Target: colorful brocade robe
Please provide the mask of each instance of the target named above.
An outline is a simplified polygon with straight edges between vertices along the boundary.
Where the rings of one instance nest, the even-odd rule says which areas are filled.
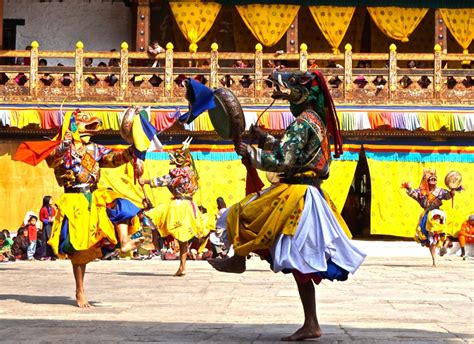
[[[317,179],[326,178],[329,173],[329,167],[331,160],[329,139],[326,134],[326,127],[321,118],[315,111],[310,110],[306,110],[295,119],[286,130],[282,138],[278,140],[269,135],[261,149],[252,149],[251,154],[252,163],[259,169],[272,172],[280,172],[282,177],[286,179],[290,182],[293,177],[308,172],[312,172]]]
[[[423,192],[419,189],[408,189],[407,194],[418,202],[421,207],[425,210],[439,209],[442,204],[442,200],[448,200],[452,198],[452,194],[449,190],[437,187],[432,191],[427,194]]]
[[[169,190],[172,194],[175,199],[192,199],[193,195],[197,192],[198,188],[198,183],[196,174],[193,169],[188,166],[178,167],[171,169],[167,175],[161,177],[155,178],[151,180],[151,187],[158,187],[167,186]]]
[[[132,160],[132,152],[131,148],[118,152],[114,152],[105,146],[90,142],[90,143],[80,145],[68,144],[62,142],[51,154],[46,160],[49,166],[53,168],[58,184],[66,188],[83,187],[91,187],[96,186],[100,178],[100,167],[117,167],[126,163]]]

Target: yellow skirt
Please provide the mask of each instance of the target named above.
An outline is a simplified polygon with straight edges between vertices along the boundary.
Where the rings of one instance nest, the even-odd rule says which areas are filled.
[[[232,206],[229,210],[227,220],[227,231],[232,244],[236,253],[241,256],[245,256],[254,251],[259,250],[271,249],[275,239],[281,234],[288,235],[294,235],[298,225],[305,204],[304,200],[308,186],[299,184],[285,184],[281,183],[264,191],[261,195],[253,194],[249,195],[240,202]],[[350,238],[351,234],[341,215],[337,211],[328,194],[323,192],[324,197],[328,203],[338,222]]]
[[[48,243],[52,248],[55,254],[64,259],[68,256],[59,252],[61,229],[65,216],[68,220],[68,228],[69,240],[71,244],[76,251],[69,256],[73,264],[86,264],[92,260],[101,257],[100,245],[105,238],[112,244],[117,244],[117,239],[114,226],[107,214],[107,204],[112,203],[115,199],[120,198],[120,195],[108,189],[98,189],[92,193],[90,202],[83,193],[66,193],[62,195],[56,203],[58,210],[52,227],[52,231],[50,239]]]
[[[159,233],[163,237],[170,235],[179,241],[186,242],[196,236],[201,237],[206,231],[205,224],[202,219],[201,215],[197,206],[192,200],[179,200],[175,199],[166,204],[162,204],[151,211],[147,213],[153,220],[158,229]]]

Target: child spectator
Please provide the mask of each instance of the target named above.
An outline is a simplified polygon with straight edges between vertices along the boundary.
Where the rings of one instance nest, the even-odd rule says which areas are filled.
[[[11,254],[11,250],[10,246],[7,245],[6,237],[5,235],[2,230],[2,232],[0,232],[0,262],[5,261],[15,261],[15,257]]]
[[[10,248],[12,247],[13,243],[13,241],[10,236],[10,232],[6,229],[3,229],[2,232],[5,236],[6,245]]]
[[[160,46],[158,42],[159,41],[154,41],[148,46],[147,50],[148,54],[152,59],[150,59],[149,64],[153,67],[160,67],[160,63],[159,62],[156,58],[156,56],[164,52],[166,50]]]
[[[25,227],[22,227],[17,230],[17,235],[13,240],[12,250],[11,248],[12,253],[16,259],[25,260],[27,259],[27,252],[29,244],[28,236],[28,232]]]
[[[28,239],[29,243],[27,253],[27,258],[29,261],[33,261],[37,243],[37,234],[38,228],[37,230],[36,224],[38,219],[36,215],[31,215],[28,221],[26,228],[28,235]]]
[[[41,242],[41,246],[37,250],[37,257],[42,260],[48,260],[54,258],[54,255],[51,247],[47,243],[51,237],[52,226],[56,212],[53,205],[52,196],[44,196],[43,201],[42,208],[40,209],[39,216],[40,220],[42,223],[42,228],[41,235],[39,239]]]

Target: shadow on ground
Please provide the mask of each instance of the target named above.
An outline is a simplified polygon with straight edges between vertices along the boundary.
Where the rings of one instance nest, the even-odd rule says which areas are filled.
[[[81,321],[36,319],[26,320],[2,319],[2,326],[0,330],[0,336],[3,342],[8,342],[10,337],[15,342],[64,342],[72,340],[77,343],[88,342],[157,342],[180,343],[258,343],[281,342],[280,338],[294,332],[299,326],[295,324],[237,324],[215,323],[189,323],[151,322],[103,321]],[[424,343],[440,343],[459,342],[460,338],[467,338],[465,334],[441,333],[416,329],[390,328],[363,328],[343,327],[331,325],[322,325],[323,336],[315,342],[334,343],[405,343],[409,342]]]
[[[55,296],[33,295],[7,294],[0,294],[0,301],[9,300],[15,300],[23,303],[39,305],[72,305],[76,306],[76,300],[72,298],[64,296]],[[88,302],[93,306],[99,304],[92,301]]]

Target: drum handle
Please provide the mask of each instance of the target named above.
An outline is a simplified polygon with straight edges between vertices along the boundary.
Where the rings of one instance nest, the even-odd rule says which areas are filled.
[[[273,99],[273,100],[270,105],[266,107],[263,111],[258,117],[255,123],[256,126],[258,126],[258,123],[263,114],[275,103],[276,99]]]

